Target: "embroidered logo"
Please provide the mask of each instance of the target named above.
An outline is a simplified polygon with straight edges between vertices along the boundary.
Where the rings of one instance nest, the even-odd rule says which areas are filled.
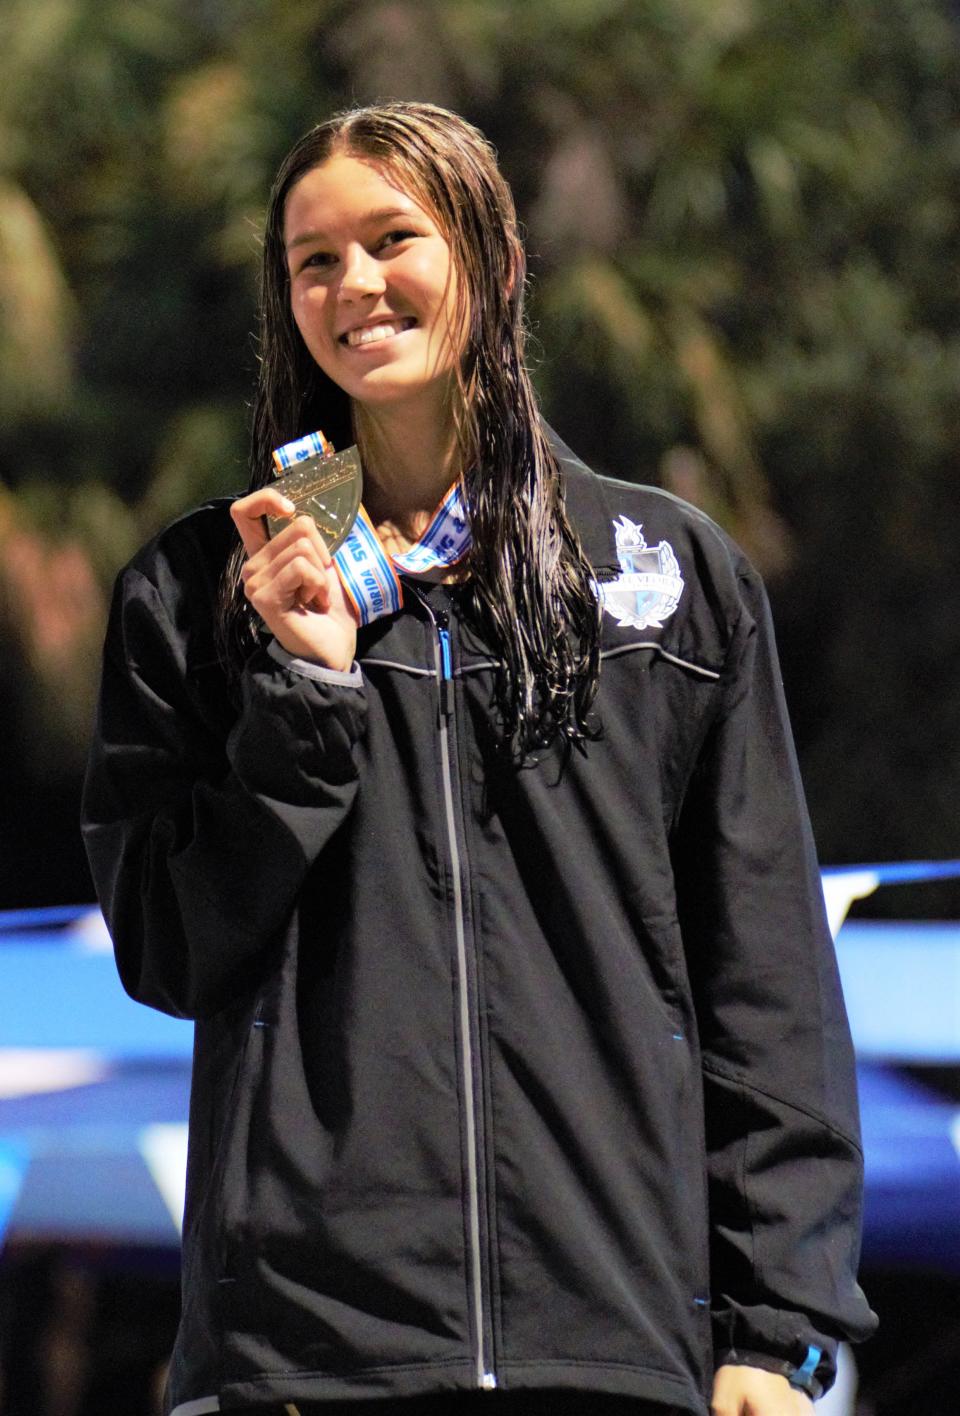
[[[615,523],[617,553],[622,573],[613,581],[597,583],[603,608],[614,617],[620,627],[649,628],[662,628],[664,622],[677,608],[684,586],[678,561],[669,543],[663,539],[656,547],[648,546],[642,533],[642,527],[622,515]]]

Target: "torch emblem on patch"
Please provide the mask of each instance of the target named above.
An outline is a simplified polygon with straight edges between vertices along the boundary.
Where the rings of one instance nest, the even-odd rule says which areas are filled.
[[[613,616],[620,627],[647,628],[662,628],[664,622],[677,608],[684,586],[678,561],[670,544],[663,539],[657,546],[648,546],[640,526],[623,515],[614,523],[617,553],[622,573],[613,581],[597,583],[603,609]]]

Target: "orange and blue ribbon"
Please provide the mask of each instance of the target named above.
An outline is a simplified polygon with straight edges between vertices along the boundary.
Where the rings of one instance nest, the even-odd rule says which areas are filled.
[[[403,605],[403,591],[399,574],[424,575],[438,569],[450,569],[465,558],[472,544],[469,523],[459,483],[453,483],[433,514],[423,535],[405,552],[392,556],[386,552],[365,509],[361,506],[352,528],[333,558],[344,589],[354,608],[361,626],[399,611]],[[332,455],[333,447],[321,432],[316,432],[284,445],[272,454],[278,471],[283,471],[308,457]]]

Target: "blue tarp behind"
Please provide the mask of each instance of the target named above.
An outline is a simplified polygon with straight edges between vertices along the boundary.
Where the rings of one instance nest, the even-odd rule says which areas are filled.
[[[0,914],[0,995],[6,1003],[0,1022],[0,1236],[90,1238],[127,1243],[176,1245],[177,1187],[188,1104],[192,1025],[136,1005],[123,993],[98,913],[60,909]],[[867,1179],[864,1259],[869,1263],[939,1268],[960,1274],[960,1104],[936,1085],[952,1067],[960,1074],[960,924],[848,922],[839,932],[837,949],[858,1057]],[[880,882],[960,873],[958,862],[850,868],[861,895],[871,873]]]

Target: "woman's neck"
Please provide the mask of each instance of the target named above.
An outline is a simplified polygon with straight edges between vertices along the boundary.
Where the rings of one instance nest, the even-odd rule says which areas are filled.
[[[455,429],[450,416],[438,417],[435,410],[427,410],[419,418],[406,408],[402,417],[380,410],[361,409],[355,411],[355,428],[364,463],[364,506],[381,535],[413,544],[423,532],[442,498],[461,470]]]

